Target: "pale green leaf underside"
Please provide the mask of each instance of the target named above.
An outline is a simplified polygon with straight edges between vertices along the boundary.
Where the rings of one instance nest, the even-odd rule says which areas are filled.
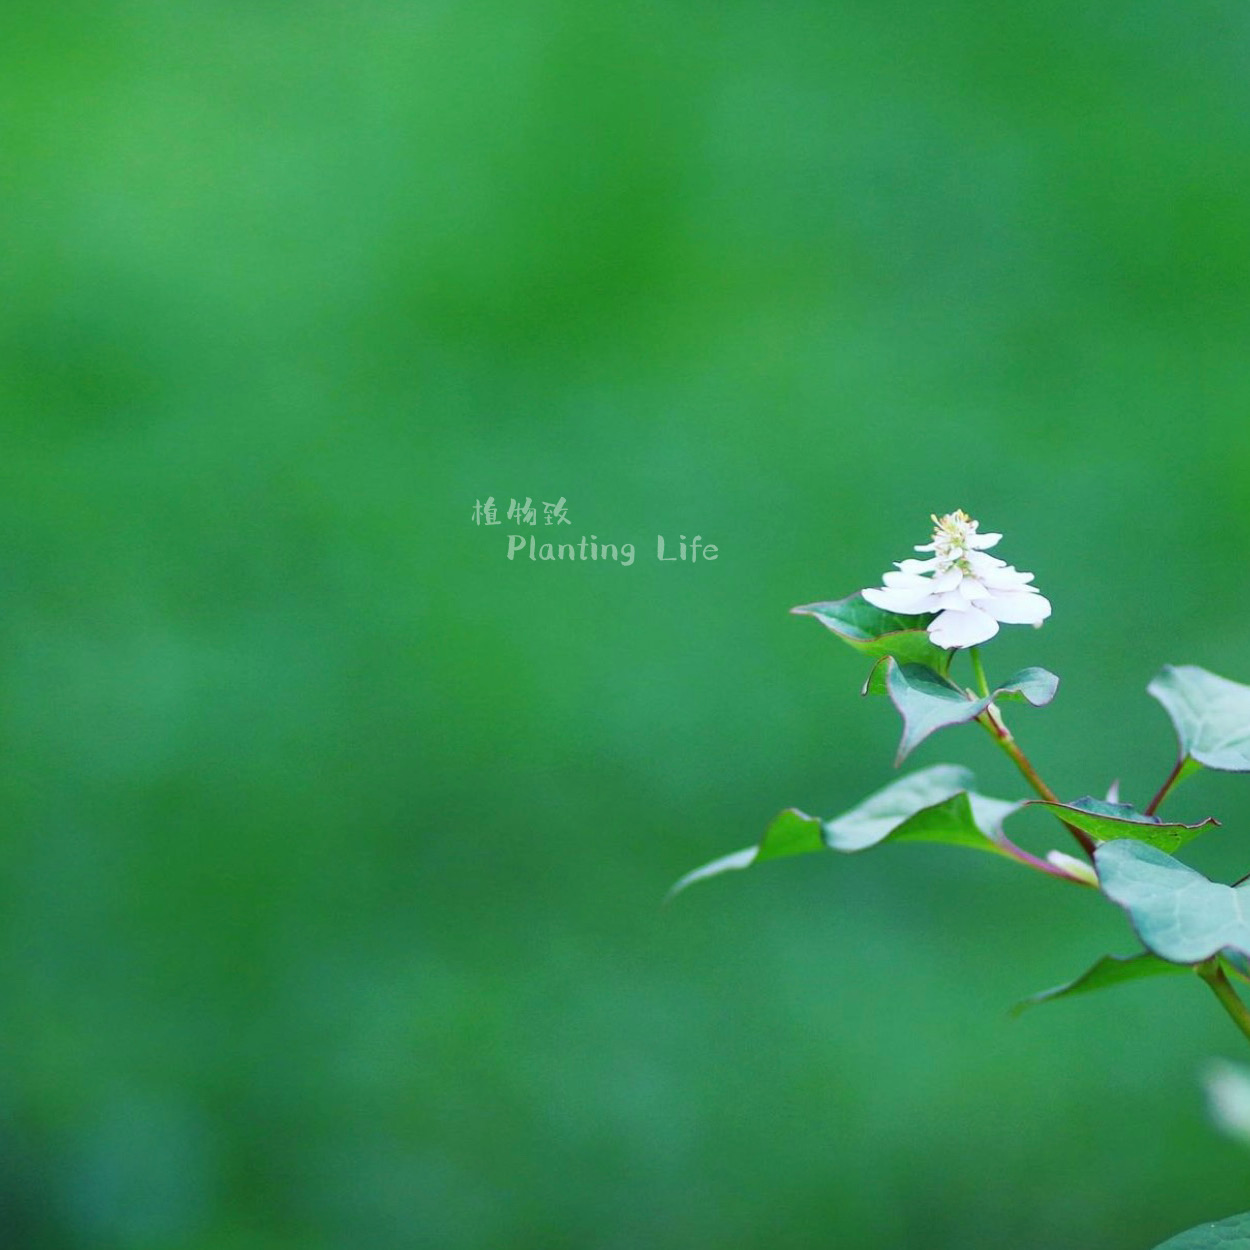
[[[1198,824],[1166,823],[1140,812],[1128,805],[1091,798],[1082,798],[1068,804],[1033,801],[1028,806],[1038,806],[1051,811],[1066,824],[1073,826],[1088,834],[1098,842],[1107,842],[1119,839],[1133,839],[1172,853],[1205,830],[1220,825],[1216,819],[1210,817]]]
[[[1133,840],[1120,840],[1103,843],[1094,855],[1102,892],[1127,911],[1136,932],[1146,947],[1162,958],[1179,964],[1196,964],[1224,950],[1250,955],[1250,883],[1235,888],[1214,882],[1155,847]]]
[[[917,663],[944,672],[949,668],[951,653],[935,646],[929,639],[925,627],[934,619],[932,615],[904,615],[886,612],[870,604],[857,593],[842,600],[797,606],[791,609],[792,614],[812,616],[843,640],[863,654],[876,658],[892,656],[904,663]]]
[[[759,844],[708,863],[681,878],[670,891],[670,897],[699,880],[780,857],[827,849],[849,854],[888,842],[925,841],[959,845],[1001,854],[997,840],[1002,821],[1022,805],[971,793],[972,775],[964,768],[940,764],[897,780],[835,820],[823,821],[795,809],[786,809],[772,821]]]
[[[1246,956],[1236,952],[1225,950],[1222,955],[1226,968],[1244,981],[1250,982],[1250,961]]]
[[[1174,666],[1168,665],[1150,682],[1147,689],[1165,708],[1176,730],[1182,754],[1207,767],[1221,771],[1250,772],[1250,687],[1218,676],[1197,666]]]
[[[881,661],[886,669],[886,687],[905,724],[895,762],[897,766],[924,740],[939,729],[972,721],[999,697],[1011,696],[1028,702],[1035,706],[1044,706],[1055,697],[1059,678],[1043,668],[1027,668],[1014,675],[986,696],[978,698],[926,667],[913,664],[899,663],[892,657]]]
[[[934,841],[998,852],[1000,848],[994,840],[1004,819],[1019,808],[1019,803],[1001,801],[971,792],[973,777],[965,768],[949,765],[937,765],[903,777],[870,796],[846,814],[823,824],[825,839],[831,849],[846,852],[860,851],[887,841]]]
[[[1131,956],[1104,956],[1078,977],[1067,983],[1035,994],[1017,1004],[1013,1009],[1013,1014],[1017,1014],[1031,1006],[1068,996],[1085,993],[1160,974],[1189,972],[1186,966],[1165,960],[1147,950]]]
[[[1250,1211],[1216,1222],[1202,1225],[1179,1234],[1154,1248],[1154,1250],[1246,1250],[1250,1245]]]

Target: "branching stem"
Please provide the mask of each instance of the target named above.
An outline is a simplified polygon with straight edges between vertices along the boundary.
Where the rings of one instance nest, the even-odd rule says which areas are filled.
[[[982,724],[1011,759],[1038,795],[1047,802],[1056,803],[1062,802],[1042,778],[1006,726],[997,708],[992,705],[976,720]],[[1083,831],[1071,824],[1063,822],[1065,826],[1089,859],[1093,861],[1095,845],[1092,839]]]
[[[1158,791],[1145,810],[1145,814],[1153,815],[1171,790],[1179,781],[1187,759],[1186,755],[1182,752],[1173,768]]]
[[[1228,979],[1220,964],[1218,956],[1216,956],[1197,966],[1197,972],[1210,987],[1233,1022],[1248,1039],[1250,1039],[1250,1012]]]
[[[1003,848],[1009,856],[1019,862],[1045,874],[1080,886],[1098,888],[1093,883],[1083,880],[1062,868],[1031,854],[1002,835],[1000,830],[999,837],[995,839]]]

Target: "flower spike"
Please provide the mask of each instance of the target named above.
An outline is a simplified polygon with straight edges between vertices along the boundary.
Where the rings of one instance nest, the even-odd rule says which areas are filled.
[[[1001,540],[1001,533],[978,533],[978,522],[960,510],[933,519],[935,528],[930,542],[916,546],[915,551],[932,553],[930,559],[907,559],[896,563],[896,570],[883,574],[883,588],[867,588],[861,592],[865,600],[880,609],[906,615],[937,614],[926,628],[931,641],[940,648],[949,649],[973,647],[997,634],[1001,622],[1040,625],[1051,614],[1051,604],[1030,583],[1034,577],[985,552]]]

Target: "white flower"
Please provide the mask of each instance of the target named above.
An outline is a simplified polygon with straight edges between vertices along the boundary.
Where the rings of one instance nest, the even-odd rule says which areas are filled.
[[[1039,625],[1051,614],[1051,604],[1031,585],[1032,573],[1024,573],[984,552],[1001,540],[1002,534],[978,534],[978,523],[960,510],[933,520],[936,526],[930,543],[915,547],[916,551],[934,553],[929,560],[909,559],[896,563],[897,571],[885,572],[883,589],[867,588],[861,592],[864,599],[882,610],[907,615],[937,613],[926,629],[933,644],[946,649],[972,647],[996,635],[1000,622]]]

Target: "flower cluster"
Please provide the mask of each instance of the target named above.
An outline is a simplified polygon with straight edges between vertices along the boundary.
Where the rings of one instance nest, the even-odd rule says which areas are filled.
[[[896,563],[896,571],[884,573],[883,588],[867,588],[861,592],[865,600],[883,610],[906,615],[937,614],[926,630],[936,646],[948,649],[972,647],[996,635],[1001,622],[1040,625],[1051,613],[1051,604],[1030,584],[1034,574],[1024,573],[985,552],[1000,541],[1002,534],[978,534],[978,522],[959,510],[941,517],[933,516],[935,527],[931,542],[916,547],[915,551],[933,553],[929,559],[908,559]]]

